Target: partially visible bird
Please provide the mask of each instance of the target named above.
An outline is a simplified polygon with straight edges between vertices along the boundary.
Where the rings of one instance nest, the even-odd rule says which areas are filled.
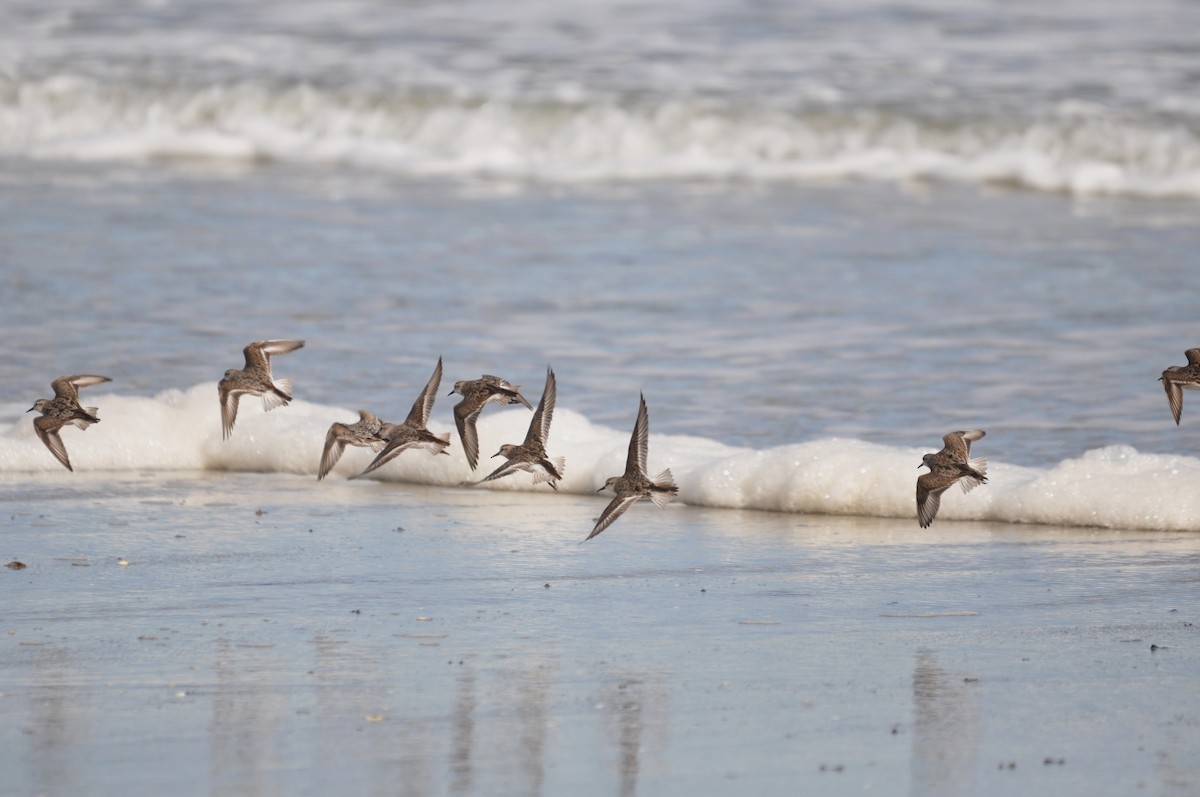
[[[928,467],[930,472],[918,477],[916,487],[917,516],[921,527],[926,528],[932,523],[939,509],[941,493],[957,482],[965,493],[977,486],[987,482],[986,472],[987,462],[986,457],[969,458],[971,442],[983,438],[986,433],[980,430],[953,431],[945,435],[943,449],[936,453],[924,454],[921,467]]]
[[[246,394],[261,396],[264,411],[269,411],[279,406],[286,406],[292,399],[292,379],[275,380],[271,375],[270,356],[285,354],[305,346],[304,340],[262,340],[250,343],[244,349],[245,369],[228,369],[218,386],[222,417],[223,439],[230,438],[236,419],[239,397]]]
[[[347,444],[362,447],[369,447],[378,452],[386,445],[386,441],[379,436],[383,424],[377,416],[367,410],[359,409],[360,420],[349,425],[336,422],[331,425],[327,433],[317,476],[318,480],[322,480],[339,461]]]
[[[478,464],[479,448],[476,426],[477,419],[484,407],[490,403],[505,405],[518,402],[530,410],[534,408],[520,393],[520,385],[514,385],[499,377],[485,374],[479,380],[457,381],[449,395],[459,393],[464,397],[453,409],[455,421],[466,458],[471,469],[475,470]]]
[[[544,391],[530,423],[524,442],[519,445],[504,444],[493,457],[504,456],[508,461],[477,483],[498,479],[520,470],[532,473],[534,484],[548,482],[553,489],[557,490],[557,482],[562,479],[566,460],[562,457],[548,458],[545,449],[556,400],[556,381],[553,371],[548,368]]]
[[[27,412],[37,411],[41,414],[33,420],[35,432],[50,451],[68,470],[73,472],[66,449],[58,432],[65,425],[73,425],[82,430],[99,421],[97,407],[80,407],[78,389],[110,381],[108,377],[92,375],[72,375],[58,378],[50,384],[56,396],[52,399],[38,399]]]
[[[665,507],[679,492],[669,468],[664,470],[652,480],[647,477],[648,437],[649,431],[647,406],[643,394],[640,398],[639,410],[629,445],[625,473],[621,476],[608,478],[598,492],[610,489],[617,495],[603,511],[585,542],[598,535],[614,522],[632,505],[643,498],[648,498],[660,507]]]
[[[352,478],[357,478],[373,471],[390,461],[409,448],[420,447],[432,454],[449,453],[445,451],[449,443],[449,433],[435,435],[426,428],[441,380],[443,367],[440,356],[438,362],[430,378],[414,402],[405,421],[400,424],[384,423],[378,435],[386,444],[368,467]]]
[[[1192,390],[1200,389],[1200,348],[1193,348],[1184,352],[1189,364],[1182,366],[1170,366],[1164,371],[1159,379],[1163,384],[1175,422],[1179,426],[1182,410],[1184,389]]]

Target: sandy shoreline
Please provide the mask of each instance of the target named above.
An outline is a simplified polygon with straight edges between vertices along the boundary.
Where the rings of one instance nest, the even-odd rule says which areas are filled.
[[[284,475],[180,473],[2,484],[3,559],[24,561],[26,570],[0,570],[0,766],[11,794],[320,794],[324,793],[487,794],[1191,794],[1200,788],[1200,692],[1194,680],[1200,655],[1200,534],[1138,532],[939,521],[926,532],[901,521],[640,505],[596,540],[579,546],[604,499],[354,483],[314,491],[306,480]]]

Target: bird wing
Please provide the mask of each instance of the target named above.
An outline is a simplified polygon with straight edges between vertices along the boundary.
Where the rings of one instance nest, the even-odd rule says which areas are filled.
[[[364,409],[358,409],[359,419],[358,425],[364,435],[373,435],[378,438],[384,424],[376,415],[369,411]],[[381,439],[377,445],[381,449],[384,443]]]
[[[473,393],[470,397],[466,397],[452,408],[458,432],[467,461],[472,470],[477,469],[479,454],[479,446],[476,425],[476,420],[482,410],[484,402],[478,400],[478,394]]]
[[[397,435],[390,440],[374,459],[363,471],[352,478],[357,478],[365,475],[383,466],[398,456],[404,451],[418,444],[418,440],[402,435]]]
[[[917,513],[920,527],[927,528],[933,521],[939,509],[941,493],[946,489],[948,485],[942,485],[940,480],[932,472],[921,476],[917,479],[916,492]]]
[[[526,444],[536,441],[540,442],[543,447],[548,439],[549,432],[556,401],[556,380],[552,370],[548,368],[544,391],[530,424],[525,440]]]
[[[1162,380],[1163,384],[1174,419],[1177,425],[1180,424],[1183,402],[1183,390],[1181,385],[1170,378],[1170,371],[1163,373]]]
[[[343,424],[334,422],[330,427],[326,435],[323,452],[320,462],[317,477],[321,481],[332,469],[340,459],[345,449],[345,439],[350,433],[349,428]]]
[[[440,357],[430,378],[423,389],[414,402],[405,422],[420,428],[426,427],[440,385],[443,367],[442,358]]]
[[[509,460],[495,469],[492,473],[475,483],[477,484],[498,479],[509,475],[519,469],[518,465],[522,463],[515,463]]]
[[[948,433],[944,437],[944,446],[943,451],[953,456],[956,461],[965,463],[969,458],[971,442],[980,439],[987,434],[981,430],[965,430]]]
[[[106,382],[113,381],[108,377],[93,375],[72,375],[61,377],[53,381],[51,385],[56,397],[66,397],[78,402],[78,389]]]
[[[601,514],[591,532],[584,542],[591,539],[599,534],[611,525],[633,504],[642,496],[635,494],[630,495],[618,495],[608,504]]]
[[[223,439],[227,439],[231,436],[236,419],[238,408],[239,396],[247,391],[226,388],[223,384],[219,384],[218,389],[221,406]]]
[[[246,368],[258,368],[270,373],[269,361],[271,356],[285,354],[305,346],[304,340],[287,340],[277,339],[255,341],[247,345],[244,349]]]
[[[66,449],[58,432],[62,424],[56,419],[45,416],[37,416],[33,421],[36,434],[51,452],[68,470],[73,472]]]
[[[625,477],[645,476],[647,469],[648,447],[648,413],[643,394],[640,398],[639,410],[631,437],[628,451]]]

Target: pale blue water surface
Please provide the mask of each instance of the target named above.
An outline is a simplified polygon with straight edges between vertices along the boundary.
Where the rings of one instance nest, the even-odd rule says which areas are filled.
[[[1200,554],[1200,407],[1189,393],[1177,428],[1157,379],[1197,338],[1200,165],[1194,7],[1084,2],[1011,10],[969,0],[906,4],[579,3],[348,4],[10,3],[0,5],[0,387],[0,559],[28,565],[0,571],[0,769],[4,794],[571,794],[1194,794],[1200,787],[1197,615]],[[361,407],[402,418],[440,355],[447,368],[431,425],[451,431],[451,382],[499,372],[537,401],[547,365],[560,383],[550,452],[568,457],[561,493],[513,476],[490,490],[455,486],[470,474],[453,439],[451,458],[410,451],[371,480],[347,481],[370,457],[353,449],[324,483],[314,478],[325,428]],[[651,406],[651,468],[671,467],[682,491],[673,507],[636,506],[605,534],[579,546],[607,499],[591,492],[621,470],[640,391]],[[233,439],[221,441],[215,382],[251,339],[303,337],[306,347],[275,362],[298,400],[269,414],[244,401]],[[917,528],[912,495],[920,456],[952,429],[981,428],[991,481],[968,495],[948,492],[934,527]],[[74,372],[113,377],[83,394],[103,422],[62,432],[76,472],[63,470],[33,435],[27,409],[55,377]],[[524,433],[528,410],[488,409],[479,425],[484,457]]]

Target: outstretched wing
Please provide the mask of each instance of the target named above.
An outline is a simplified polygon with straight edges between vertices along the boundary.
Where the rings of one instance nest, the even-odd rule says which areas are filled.
[[[53,381],[51,385],[56,397],[66,397],[78,403],[78,389],[106,382],[113,381],[108,377],[93,375],[72,375],[61,377]]]
[[[53,418],[45,416],[38,416],[32,421],[37,435],[50,451],[68,470],[73,472],[66,449],[62,441],[58,431],[61,425],[59,421]]]
[[[330,427],[327,433],[317,476],[318,480],[322,480],[332,469],[340,459],[345,449],[345,438],[349,433],[349,429],[343,424],[335,422]]]
[[[492,473],[475,483],[477,484],[502,478],[519,470],[518,465],[520,463],[515,463],[510,460],[496,468]]]
[[[406,436],[397,436],[390,441],[379,453],[375,458],[363,471],[352,478],[359,478],[383,466],[409,448],[419,444],[419,441]]]
[[[225,388],[224,384],[219,384],[218,389],[221,406],[223,439],[227,439],[231,436],[237,415],[239,398],[245,391]]]
[[[442,358],[440,357],[430,378],[423,389],[414,402],[406,420],[409,425],[416,426],[423,429],[427,426],[429,417],[440,385],[443,367]]]
[[[611,525],[633,504],[642,496],[635,494],[630,495],[618,495],[609,503],[601,514],[591,532],[584,542],[591,539],[599,534]]]
[[[271,356],[285,354],[305,346],[305,340],[285,340],[277,339],[255,341],[247,345],[244,349],[245,362],[246,368],[258,368],[270,372],[269,360]]]
[[[944,436],[944,452],[951,455],[955,461],[966,463],[969,458],[971,442],[980,439],[987,434],[981,430],[952,431]]]
[[[536,439],[543,447],[548,439],[549,432],[556,401],[556,380],[553,371],[548,368],[544,391],[530,424],[525,441],[528,444]]]
[[[1163,384],[1174,419],[1177,425],[1180,424],[1183,402],[1183,391],[1182,387],[1179,383],[1174,381],[1169,377],[1170,371],[1163,373],[1162,380]]]
[[[485,403],[478,400],[478,394],[473,393],[466,397],[452,408],[457,429],[468,464],[473,471],[477,468],[479,455],[479,446],[476,425],[476,421]]]
[[[647,468],[648,448],[648,411],[643,394],[640,398],[639,410],[630,441],[628,451],[625,478],[645,476]]]
[[[921,528],[926,528],[934,521],[940,505],[940,497],[947,487],[935,474],[929,473],[921,476],[917,479],[916,490],[916,499],[918,520]]]

